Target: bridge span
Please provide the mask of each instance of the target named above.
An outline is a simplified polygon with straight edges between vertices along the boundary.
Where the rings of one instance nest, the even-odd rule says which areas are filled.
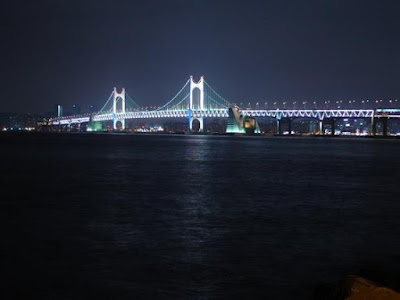
[[[229,109],[236,110],[243,118],[250,117],[258,119],[265,118],[272,118],[276,120],[277,124],[277,133],[282,133],[281,121],[287,123],[289,135],[291,132],[291,121],[297,118],[306,118],[318,120],[319,126],[319,133],[324,134],[323,125],[328,123],[332,129],[335,127],[335,120],[342,118],[366,118],[371,120],[371,135],[375,135],[377,124],[382,122],[383,130],[383,135],[387,135],[388,125],[388,120],[392,118],[400,118],[400,109],[278,109],[244,109],[229,101],[221,96],[201,77],[198,82],[194,82],[192,75],[181,89],[164,105],[151,110],[147,110],[140,109],[139,105],[129,96],[124,88],[119,94],[115,87],[110,96],[100,111],[88,115],[70,116],[58,116],[50,120],[50,124],[55,126],[60,125],[82,124],[83,123],[112,121],[114,130],[116,130],[118,124],[123,131],[126,127],[126,120],[135,119],[171,119],[184,118],[188,120],[189,130],[192,131],[193,127],[193,121],[197,120],[200,125],[199,132],[204,131],[204,119],[209,118],[229,118]],[[197,88],[199,94],[196,100],[194,92]],[[331,134],[335,134],[334,130],[331,130]]]

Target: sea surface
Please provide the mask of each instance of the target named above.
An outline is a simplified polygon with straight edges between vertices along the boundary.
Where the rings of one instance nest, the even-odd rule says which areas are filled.
[[[400,140],[360,138],[272,137],[251,137],[178,135],[74,134],[0,134],[1,199],[0,197],[1,237],[0,259],[2,276],[0,292],[5,299],[312,299],[317,286],[343,279],[347,275],[367,268],[400,275]]]

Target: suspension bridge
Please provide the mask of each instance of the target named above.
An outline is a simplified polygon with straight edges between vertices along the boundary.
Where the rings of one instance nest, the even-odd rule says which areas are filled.
[[[227,132],[236,133],[244,133],[245,120],[250,118],[254,119],[266,117],[277,119],[277,134],[282,132],[282,122],[286,123],[291,133],[291,121],[296,118],[311,118],[319,120],[319,133],[323,133],[322,127],[326,122],[334,129],[336,118],[371,118],[371,135],[376,134],[376,124],[381,121],[383,128],[383,135],[387,135],[387,121],[391,118],[400,118],[400,109],[282,109],[244,109],[239,107],[234,103],[225,99],[219,94],[205,81],[203,75],[197,83],[191,75],[183,86],[170,100],[163,105],[150,110],[143,110],[128,94],[124,87],[120,93],[115,87],[106,102],[98,112],[88,115],[58,116],[50,120],[50,125],[67,125],[94,122],[101,122],[112,121],[114,131],[118,128],[124,130],[126,126],[126,120],[135,119],[187,118],[189,130],[193,131],[193,123],[196,119],[199,123],[199,132],[204,131],[204,119],[209,118],[228,118]]]

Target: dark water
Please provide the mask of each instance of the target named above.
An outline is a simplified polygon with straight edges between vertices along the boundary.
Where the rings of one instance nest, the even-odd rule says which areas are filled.
[[[1,210],[2,238],[1,247],[2,293],[13,299],[19,297],[47,299],[312,299],[315,287],[321,283],[334,281],[363,268],[373,268],[391,272],[400,272],[400,189],[400,140],[388,140],[324,138],[271,138],[261,137],[106,135],[72,134],[29,134],[25,135],[1,135]]]

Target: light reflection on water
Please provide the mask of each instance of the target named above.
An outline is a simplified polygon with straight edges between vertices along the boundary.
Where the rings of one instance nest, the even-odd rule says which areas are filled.
[[[16,266],[6,262],[5,269],[10,271],[9,284],[15,285],[18,278],[28,285],[28,290],[45,296],[54,295],[67,298],[79,294],[101,298],[211,298],[261,298],[266,295],[276,299],[310,299],[314,288],[318,283],[337,280],[363,266],[391,267],[400,264],[400,246],[396,239],[400,232],[400,222],[396,212],[400,209],[396,196],[398,183],[394,171],[399,171],[398,142],[362,139],[262,138],[199,136],[124,136],[69,135],[65,136],[44,136],[39,144],[27,137],[20,145],[15,141],[2,149],[6,157],[16,158],[1,160],[5,170],[18,169],[1,177],[6,186],[15,181],[24,182],[25,189],[16,191],[7,207],[13,213],[3,218],[11,239],[5,252],[17,261]],[[51,282],[46,286],[39,285],[44,280]],[[28,191],[30,196],[17,201]],[[45,167],[47,172],[34,172]],[[23,268],[25,273],[15,272]]]

